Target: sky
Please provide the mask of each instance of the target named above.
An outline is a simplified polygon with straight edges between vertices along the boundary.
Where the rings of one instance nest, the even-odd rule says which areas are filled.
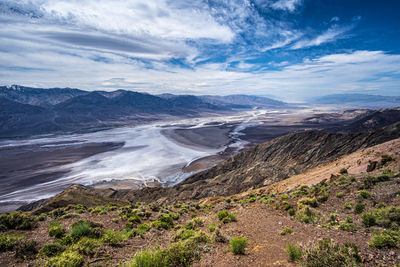
[[[340,93],[359,93],[389,95],[400,95],[400,0],[252,0],[112,0],[0,0],[0,85],[14,84],[37,87],[69,87],[90,90],[112,90],[123,89],[157,94],[161,93],[188,94],[248,94],[272,96],[287,101],[299,101],[312,97]]]

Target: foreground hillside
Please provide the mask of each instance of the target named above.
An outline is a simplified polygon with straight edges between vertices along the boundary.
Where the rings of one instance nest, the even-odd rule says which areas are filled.
[[[164,201],[141,203],[112,198],[112,189],[108,197],[99,195],[83,187],[75,186],[55,198],[56,200],[30,213],[16,213],[0,216],[0,227],[2,234],[0,241],[0,265],[35,266],[82,266],[192,266],[291,266],[299,265],[310,266],[392,266],[400,264],[400,197],[400,138],[361,150],[317,167],[283,181],[235,195],[203,198],[198,201],[179,201],[168,203]],[[73,202],[82,204],[67,204]]]

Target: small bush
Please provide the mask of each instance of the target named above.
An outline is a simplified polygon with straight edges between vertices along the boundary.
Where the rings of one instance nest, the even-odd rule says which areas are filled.
[[[74,251],[64,251],[64,252],[57,256],[49,259],[46,263],[46,267],[77,267],[81,266],[83,262],[83,258],[82,257],[78,252]]]
[[[346,210],[351,210],[353,207],[353,203],[351,202],[346,202],[345,204],[344,202],[343,208]]]
[[[326,192],[323,193],[323,194],[318,197],[318,202],[322,203],[327,201],[329,197],[329,194]]]
[[[210,232],[214,232],[217,226],[215,222],[211,223],[208,227],[208,229]]]
[[[36,255],[38,253],[37,242],[33,240],[27,240],[23,241],[19,241],[16,245],[14,249],[15,249],[15,257],[19,259],[25,260],[29,259],[33,259]]]
[[[288,194],[284,194],[280,196],[280,199],[282,200],[286,200],[290,197],[289,196]]]
[[[81,254],[87,255],[91,255],[90,256],[94,254],[96,248],[100,247],[102,244],[102,240],[86,237],[82,237],[77,243],[72,245],[71,249],[77,251]],[[108,244],[110,243],[105,243]]]
[[[400,248],[400,231],[386,230],[384,230],[379,233],[375,234],[374,234],[369,244],[372,248],[373,247],[381,249],[388,248]]]
[[[0,235],[0,252],[8,251],[13,249],[16,244],[21,240],[24,239],[24,236],[20,235],[10,234],[6,234],[4,235]]]
[[[235,222],[237,221],[235,215],[230,213],[227,211],[222,211],[217,214],[218,219],[224,223]]]
[[[375,225],[376,223],[376,216],[372,213],[363,213],[362,216],[362,222],[365,227],[370,227]]]
[[[151,225],[147,223],[142,223],[144,224],[140,224],[138,227],[137,232],[138,235],[142,235],[147,232],[151,229]]]
[[[354,232],[356,232],[358,228],[357,226],[351,223],[347,222],[343,222],[339,224],[339,229],[343,231]]]
[[[354,213],[357,214],[361,214],[364,210],[365,208],[365,204],[363,203],[357,203],[355,207],[354,208]]]
[[[203,226],[204,224],[204,222],[199,218],[194,218],[186,224],[184,226],[185,229],[196,229]]]
[[[366,199],[370,197],[371,193],[370,192],[365,190],[361,190],[360,192],[359,190],[358,197],[361,198]]]
[[[335,195],[339,198],[343,198],[344,194],[343,192],[340,192]]]
[[[197,252],[198,244],[191,239],[186,240],[175,243],[169,248],[167,256],[167,266],[191,266],[195,259],[198,259],[200,255],[198,251]]]
[[[307,205],[313,207],[318,207],[317,199],[315,197],[309,198],[311,197],[304,197],[300,199],[299,199],[297,203],[299,207],[300,206],[303,205]]]
[[[88,221],[77,221],[79,222],[75,222],[72,226],[70,234],[73,238],[78,239],[85,236],[91,236],[93,233],[93,229]]]
[[[292,234],[293,233],[293,229],[292,229],[288,227],[287,227],[281,231],[280,234],[281,235]]]
[[[49,232],[48,233],[50,237],[60,238],[65,235],[66,231],[62,226],[61,223],[57,222],[51,222],[48,227],[49,228]]]
[[[173,239],[175,242],[181,240],[185,240],[194,236],[195,235],[195,231],[194,230],[186,229],[180,229],[173,237]]]
[[[297,247],[297,246],[290,243],[289,242],[286,248],[286,252],[289,257],[291,261],[299,261],[302,256],[302,252],[301,248]]]
[[[345,244],[345,246],[341,246],[334,242],[329,239],[325,239],[319,241],[316,246],[310,247],[303,250],[303,255],[301,259],[302,266],[357,266],[362,260],[357,247],[353,244]]]
[[[49,244],[45,244],[40,250],[38,256],[41,257],[43,256],[48,257],[53,257],[58,255],[65,251],[65,247],[62,245],[58,243],[47,243]]]
[[[0,231],[13,230],[29,230],[33,229],[37,225],[36,221],[34,217],[20,212],[14,212],[10,214],[1,214],[0,217]]]
[[[302,222],[308,223],[312,223],[317,222],[320,216],[320,212],[317,210],[308,206],[306,206],[297,211],[296,215],[296,219]]]
[[[230,251],[235,254],[244,254],[245,252],[245,250],[248,245],[248,241],[246,238],[242,237],[233,237],[230,241]]]
[[[386,154],[383,154],[381,157],[381,164],[384,165],[389,162],[393,160],[393,159],[390,155]]]
[[[134,267],[164,267],[168,266],[167,264],[166,253],[164,250],[156,249],[154,250],[144,250],[136,253],[132,261],[127,264],[127,266]]]
[[[127,234],[128,233],[114,231],[113,229],[106,229],[104,232],[102,238],[101,236],[101,241],[105,243],[106,244],[113,246],[116,246],[125,241],[128,239]]]
[[[292,208],[288,209],[287,211],[290,216],[294,216],[296,213],[294,209]]]

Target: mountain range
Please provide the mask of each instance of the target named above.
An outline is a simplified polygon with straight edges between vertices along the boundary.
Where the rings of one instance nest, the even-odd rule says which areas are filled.
[[[35,88],[13,85],[13,86],[0,86],[0,137],[11,137],[67,131],[84,131],[122,125],[129,123],[138,123],[160,119],[163,116],[193,116],[208,112],[226,112],[235,109],[270,108],[276,108],[287,107],[286,103],[262,97],[243,95],[215,96],[175,95],[169,94],[157,95],[121,90],[111,92],[99,91],[88,92],[83,90],[67,88],[53,88],[47,89]]]

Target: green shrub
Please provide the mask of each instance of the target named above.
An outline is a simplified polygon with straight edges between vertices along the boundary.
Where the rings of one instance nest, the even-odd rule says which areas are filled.
[[[367,227],[371,226],[376,225],[383,227],[390,227],[394,224],[392,223],[400,224],[400,207],[394,207],[388,206],[390,207],[384,207],[376,209],[371,212],[363,214],[363,222],[365,226]],[[365,219],[366,223],[364,223]]]
[[[317,210],[308,206],[306,206],[297,211],[296,215],[296,219],[302,222],[308,223],[312,223],[317,222],[320,216],[320,212]]]
[[[101,236],[101,240],[102,242],[111,246],[117,246],[128,239],[127,233],[125,232],[119,232],[115,231],[112,229],[106,229],[104,232],[102,238]]]
[[[345,222],[349,223],[353,223],[353,218],[348,216],[346,216],[345,221]]]
[[[363,213],[362,216],[362,222],[365,227],[370,227],[375,225],[376,223],[376,216],[372,213]]]
[[[384,230],[379,233],[375,234],[374,234],[369,244],[372,248],[373,247],[381,249],[388,248],[400,248],[400,232],[399,230],[395,231],[391,230]]]
[[[391,230],[384,230],[380,232],[375,234],[374,234],[369,244],[371,247],[383,249],[384,248],[400,248],[400,232],[399,230],[395,231]]]
[[[57,222],[52,222],[48,225],[49,231],[48,233],[50,237],[60,238],[65,235],[66,231],[62,226],[61,223]]]
[[[35,218],[35,217],[19,212],[14,212],[10,214],[1,214],[0,217],[0,231],[13,230],[30,230],[34,228],[37,224]]]
[[[198,244],[191,239],[186,240],[175,243],[169,248],[167,256],[167,266],[178,266],[176,267],[183,266],[191,266],[195,259],[199,259],[200,254],[199,253],[197,249],[198,249]]]
[[[208,230],[211,232],[214,232],[217,226],[215,222],[213,222],[208,226]]]
[[[49,259],[46,263],[46,267],[77,267],[81,266],[83,262],[83,258],[82,257],[78,252],[74,251],[64,251],[64,252],[57,256]]]
[[[178,220],[180,217],[181,216],[177,213],[171,212],[169,214],[172,219],[174,220]]]
[[[364,210],[365,208],[365,204],[363,203],[357,203],[355,207],[354,208],[354,213],[357,214],[361,214]]]
[[[147,232],[151,229],[151,224],[147,223],[142,223],[144,224],[140,224],[138,227],[137,232],[138,235],[142,235]]]
[[[190,229],[180,229],[173,237],[173,239],[174,241],[185,240],[194,236],[195,235],[195,231]]]
[[[154,250],[144,250],[136,253],[132,261],[127,264],[127,266],[134,267],[164,267],[168,266],[167,258],[166,257],[166,253],[164,250],[156,249]]]
[[[366,199],[370,197],[371,193],[370,192],[365,190],[361,190],[360,192],[359,190],[358,197],[361,198]]]
[[[230,251],[235,254],[244,254],[246,249],[248,245],[248,241],[246,238],[242,237],[233,237],[230,241]]]
[[[344,194],[343,192],[340,192],[335,195],[339,198],[343,198]]]
[[[329,239],[325,239],[319,241],[316,246],[310,247],[303,250],[303,255],[301,258],[301,264],[304,266],[322,266],[357,266],[362,260],[357,247],[353,244],[345,244],[343,247]]]
[[[196,229],[203,226],[204,224],[204,222],[199,218],[194,218],[186,224],[184,226],[185,229]]]
[[[356,232],[358,228],[357,226],[351,223],[347,222],[343,222],[339,224],[339,229],[343,231],[354,232]]]
[[[77,243],[72,245],[71,248],[72,250],[77,251],[81,254],[92,256],[95,252],[95,249],[101,246],[102,244],[102,240],[96,239],[95,238],[83,237]],[[105,243],[108,244],[110,243]]]
[[[171,228],[171,226],[167,223],[163,222],[159,220],[152,222],[152,227],[159,229],[166,229],[166,230]]]
[[[304,197],[300,199],[299,199],[297,203],[299,207],[300,206],[303,205],[307,205],[313,207],[318,207],[317,199],[314,197],[310,198],[312,197]]]
[[[293,229],[288,227],[284,228],[280,233],[281,235],[292,234],[293,233]]]
[[[381,161],[382,165],[384,165],[389,162],[393,160],[393,159],[390,155],[386,154],[383,154],[381,157]]]
[[[290,216],[294,216],[296,213],[294,209],[292,208],[288,209],[287,211]]]
[[[289,257],[291,261],[296,261],[300,260],[302,256],[302,252],[301,248],[297,247],[297,246],[290,243],[288,243],[286,249],[285,249],[287,254]]]
[[[280,196],[281,201],[282,200],[285,200],[289,198],[289,195],[288,194],[284,194]]]
[[[323,193],[323,194],[318,197],[318,202],[322,203],[327,201],[329,197],[329,194],[326,192]]]
[[[85,236],[92,236],[93,232],[93,228],[92,227],[88,221],[77,221],[79,222],[75,222],[72,226],[70,234],[71,236],[72,237],[77,240],[78,239]]]
[[[60,254],[64,251],[65,251],[65,247],[62,245],[58,243],[47,243],[49,244],[45,244],[40,250],[38,256],[40,257],[44,256],[47,257],[51,257],[56,256]]]
[[[37,243],[35,240],[21,240],[16,244],[14,248],[15,252],[15,257],[23,260],[32,259],[36,256],[38,252]]]
[[[168,229],[173,227],[174,226],[173,219],[169,214],[161,213],[159,216],[159,221],[163,222],[164,224],[168,225]]]
[[[342,174],[347,174],[348,172],[346,168],[341,168],[343,169],[340,169],[339,173]]]
[[[225,224],[226,223],[232,222],[236,222],[237,220],[236,221],[236,216],[234,214],[230,213],[229,212],[225,210],[225,211],[218,212],[217,216],[219,220]]]
[[[24,236],[20,235],[12,234],[3,234],[5,235],[0,235],[0,252],[8,251],[13,249],[16,244],[21,240],[24,239]]]
[[[345,204],[344,202],[343,208],[346,210],[351,210],[353,207],[353,203],[351,202],[346,202]]]

